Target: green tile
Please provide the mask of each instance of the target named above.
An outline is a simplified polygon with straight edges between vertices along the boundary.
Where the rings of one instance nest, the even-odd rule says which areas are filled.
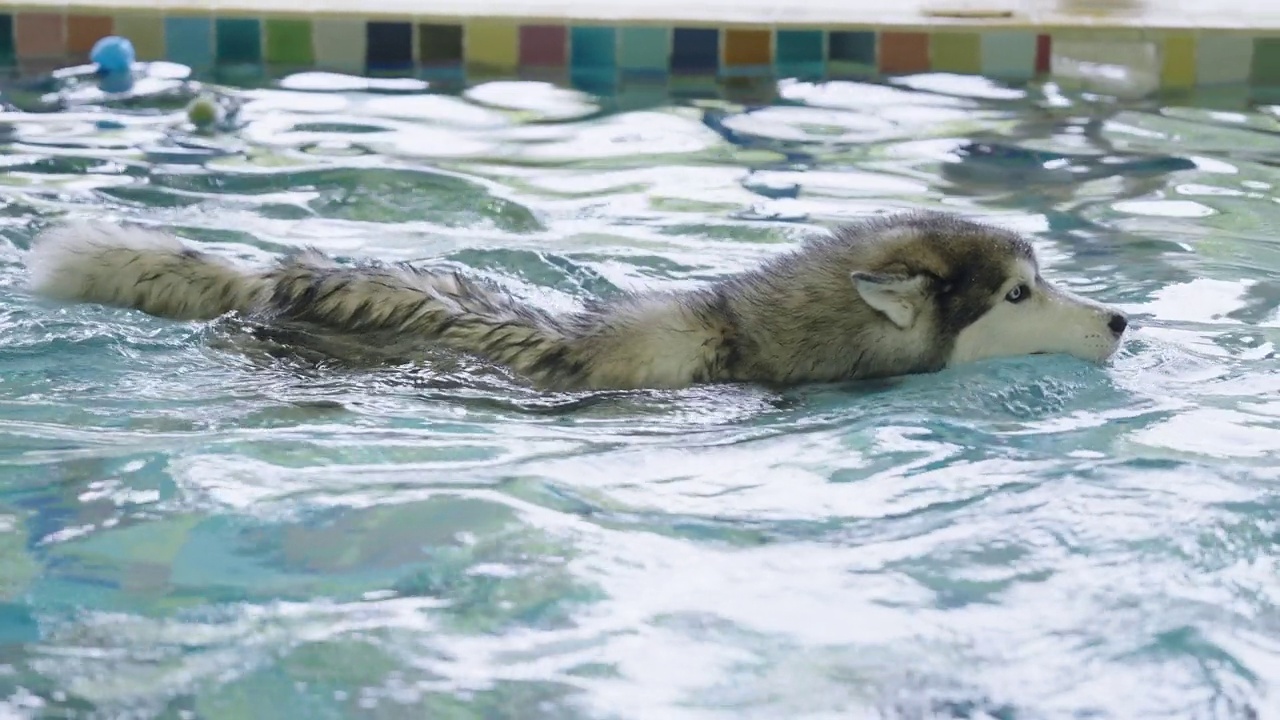
[[[425,23],[418,26],[419,48],[419,60],[425,65],[461,63],[464,55],[463,27],[459,25],[442,25]]]
[[[1253,84],[1262,85],[1280,85],[1280,38],[1268,37],[1264,38],[1255,38],[1254,43],[1250,78]]]
[[[315,61],[312,43],[312,26],[309,20],[266,19],[265,23],[266,41],[266,59],[269,64],[288,66],[309,66]]]
[[[981,73],[981,38],[977,33],[939,32],[931,35],[930,46],[931,68],[935,71],[969,74]]]
[[[166,59],[165,52],[165,29],[164,18],[158,14],[152,15],[140,13],[128,13],[117,15],[114,20],[114,34],[129,38],[134,46],[138,61],[153,61]]]

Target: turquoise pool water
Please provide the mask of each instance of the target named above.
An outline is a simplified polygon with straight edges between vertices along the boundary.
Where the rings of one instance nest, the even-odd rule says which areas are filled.
[[[240,128],[204,136],[183,125],[181,82],[156,76],[138,100],[106,102],[81,86],[63,110],[0,115],[0,694],[11,717],[687,719],[796,718],[1273,718],[1280,703],[1280,582],[1276,581],[1280,494],[1280,281],[1280,110],[1231,93],[1133,103],[940,75],[887,83],[784,83],[774,103],[632,91],[608,100],[535,82],[495,82],[444,94],[416,85],[303,74],[241,92]],[[254,260],[306,243],[343,256],[449,260],[524,286],[531,301],[554,305],[632,285],[680,287],[751,265],[819,226],[909,206],[949,209],[1031,233],[1053,278],[1132,312],[1136,331],[1108,367],[1049,357],[997,362],[893,382],[786,390],[726,386],[671,392],[537,395],[467,362],[366,372],[304,359],[249,357],[224,348],[211,328],[93,306],[59,307],[24,290],[21,256],[35,230],[65,215],[126,218],[176,230],[225,255]],[[38,91],[15,99],[40,110]]]

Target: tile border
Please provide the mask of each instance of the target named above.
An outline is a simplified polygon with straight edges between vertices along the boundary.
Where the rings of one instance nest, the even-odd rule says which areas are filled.
[[[1102,58],[1125,57],[1104,50],[1146,43],[1158,59],[1158,85],[1167,89],[1241,83],[1280,85],[1280,29],[1083,27],[1009,21],[814,25],[795,23],[610,22],[502,17],[435,17],[428,14],[256,12],[239,8],[211,11],[145,8],[31,6],[0,9],[0,70],[22,73],[32,68],[82,63],[96,38],[115,31],[131,36],[142,60],[166,60],[187,64],[199,73],[227,66],[325,70],[374,75],[452,76],[462,78],[503,76],[590,77],[595,84],[633,77],[741,79],[797,77],[804,79],[938,72],[980,74],[1000,80],[1021,81],[1054,77],[1054,39],[1062,39],[1064,48],[1094,48]]]

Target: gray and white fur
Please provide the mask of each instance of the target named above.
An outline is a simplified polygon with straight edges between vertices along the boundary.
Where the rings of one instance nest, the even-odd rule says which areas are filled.
[[[478,356],[507,367],[545,389],[679,388],[699,383],[757,382],[775,385],[874,378],[929,372],[985,358],[1059,352],[1101,362],[1116,352],[1127,322],[1121,312],[1069,293],[1042,278],[1032,245],[1016,233],[941,213],[912,213],[845,225],[747,271],[692,291],[632,293],[559,315],[531,306],[487,283],[452,271],[368,262],[345,266],[308,249],[263,270],[248,269],[188,246],[172,235],[144,228],[82,222],[54,227],[35,238],[27,260],[33,289],[49,298],[132,308],[163,318],[207,321],[233,312],[265,322],[308,326],[353,337],[409,339]]]

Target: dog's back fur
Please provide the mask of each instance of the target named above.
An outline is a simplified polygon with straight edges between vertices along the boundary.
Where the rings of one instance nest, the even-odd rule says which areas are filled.
[[[947,364],[958,334],[989,308],[1009,275],[1010,259],[1035,260],[1029,245],[1014,233],[940,214],[924,213],[869,221],[842,227],[751,270],[701,289],[678,293],[627,294],[559,316],[524,303],[496,287],[451,271],[372,263],[342,265],[311,249],[262,270],[244,269],[155,230],[93,223],[63,225],[42,233],[34,242],[28,263],[34,288],[47,297],[133,308],[168,319],[207,320],[233,312],[274,322],[304,323],[333,332],[374,337],[416,338],[503,364],[545,389],[675,387],[708,382],[753,381],[778,384],[870,378],[938,370]],[[928,299],[928,306],[915,308],[906,326],[868,302],[867,283],[892,290],[905,278]]]

